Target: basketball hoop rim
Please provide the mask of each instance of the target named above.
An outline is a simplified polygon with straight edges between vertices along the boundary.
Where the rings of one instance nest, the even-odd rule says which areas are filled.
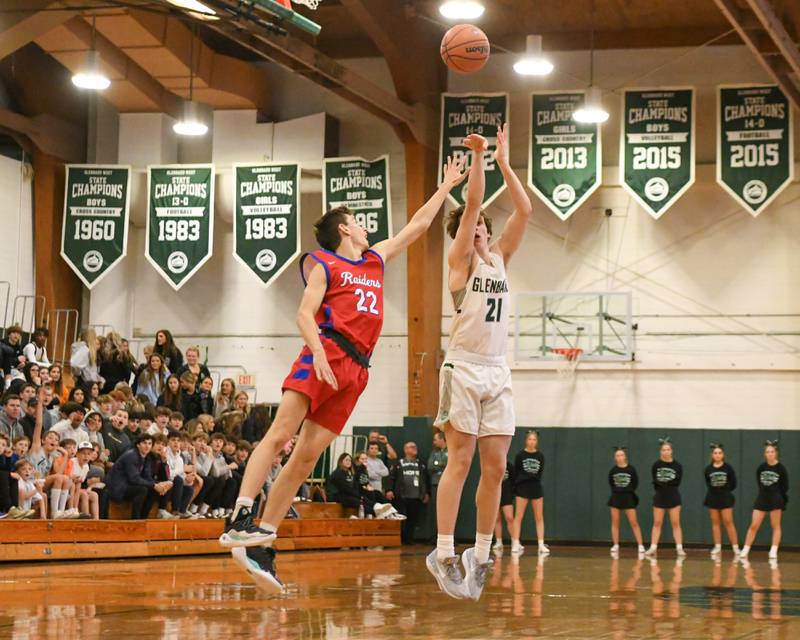
[[[579,359],[583,353],[583,349],[579,348],[567,348],[558,347],[549,349],[551,352],[563,357],[563,359],[571,362]]]

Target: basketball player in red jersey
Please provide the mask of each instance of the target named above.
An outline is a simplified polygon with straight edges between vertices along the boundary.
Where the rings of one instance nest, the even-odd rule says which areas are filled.
[[[300,486],[308,477],[320,456],[340,433],[367,384],[369,360],[380,334],[383,318],[383,284],[384,263],[399,255],[429,228],[450,190],[464,180],[463,164],[448,159],[442,183],[436,192],[397,235],[370,248],[367,242],[367,233],[345,206],[327,211],[315,224],[315,235],[321,249],[304,255],[300,263],[305,290],[297,315],[297,323],[305,345],[282,386],[283,394],[274,422],[250,457],[231,519],[219,540],[223,546],[233,548],[233,557],[266,591],[281,592],[282,586],[275,573],[273,544],[278,525],[287,513]],[[302,423],[299,439],[289,460],[270,489],[260,526],[253,523],[253,504],[263,485],[273,460],[279,451],[297,432]]]

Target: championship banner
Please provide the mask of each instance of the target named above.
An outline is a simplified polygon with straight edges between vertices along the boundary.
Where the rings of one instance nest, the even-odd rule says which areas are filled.
[[[300,252],[300,164],[263,164],[234,164],[234,257],[251,271],[265,287],[270,285]]]
[[[623,120],[620,157],[622,185],[656,220],[693,184],[695,177],[694,92],[691,88],[673,89],[625,90],[623,97]]]
[[[600,128],[598,124],[578,123],[572,119],[573,112],[583,105],[586,95],[582,92],[564,92],[560,93],[532,93],[531,98],[531,131],[529,143],[528,185],[560,219],[565,220],[600,186],[602,179]]]
[[[371,161],[358,157],[331,158],[324,160],[323,171],[323,210],[326,211],[339,206],[346,206],[354,212],[356,221],[367,229],[369,246],[387,239],[392,236],[391,200],[389,166],[389,155],[384,155]]]
[[[794,173],[793,126],[791,105],[778,86],[719,86],[717,128],[717,182],[743,207],[754,217],[764,210],[793,179]]]
[[[472,156],[470,150],[463,146],[462,141],[469,134],[476,133],[485,137],[490,147],[483,157],[486,183],[483,206],[488,206],[505,188],[505,183],[501,172],[497,166],[493,156],[496,146],[496,133],[498,128],[508,121],[508,93],[467,94],[452,94],[444,93],[442,97],[442,118],[439,163],[439,182],[443,179],[442,167],[450,156],[457,161],[467,157],[466,169],[470,166]],[[457,206],[464,205],[467,185],[467,179],[448,194],[448,198]]]
[[[129,166],[66,165],[66,178],[61,249],[61,256],[70,266],[87,288],[91,289],[98,282],[126,255],[127,244],[131,170]]]
[[[164,165],[148,167],[148,208],[145,252],[148,260],[176,291],[211,257],[213,244],[213,231],[214,175],[213,164],[197,165]]]

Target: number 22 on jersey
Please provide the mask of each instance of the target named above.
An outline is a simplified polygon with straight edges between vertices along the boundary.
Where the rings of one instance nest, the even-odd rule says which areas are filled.
[[[377,308],[377,297],[375,293],[371,291],[365,291],[359,288],[360,289],[355,289],[354,293],[358,298],[356,306],[357,311],[364,313],[369,313],[375,315],[379,315],[379,312]]]

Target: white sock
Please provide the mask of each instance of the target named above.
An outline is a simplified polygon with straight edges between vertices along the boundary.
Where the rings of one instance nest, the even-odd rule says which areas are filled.
[[[740,552],[740,549],[738,545],[737,544],[733,544],[732,547],[733,552],[737,554]]]
[[[479,564],[487,564],[489,557],[490,549],[492,542],[493,534],[486,534],[476,533],[475,544],[475,558]]]
[[[721,544],[715,544],[712,550],[712,553],[721,553],[722,548]]]
[[[233,513],[232,520],[235,520],[238,515],[239,511],[241,507],[246,507],[251,511],[254,503],[254,499],[245,497],[239,497],[236,501]]]
[[[58,511],[65,511],[66,507],[70,494],[68,490],[62,490],[61,495],[59,500]]]
[[[612,551],[618,551],[619,549],[619,544],[613,544],[611,548]]]
[[[750,546],[746,545],[742,547],[741,551],[741,555],[746,556],[749,554],[750,550]]]
[[[513,548],[514,547],[519,547],[521,546],[520,539],[516,539],[512,538],[511,540]]]
[[[449,535],[437,534],[437,557],[440,562],[442,562],[446,559],[455,555],[454,544],[454,535]]]
[[[772,555],[777,555],[778,551],[778,547],[777,545],[773,545],[770,547],[770,551],[769,554]]]
[[[657,550],[658,545],[656,544],[652,544],[652,542],[648,550],[653,552]]]
[[[544,540],[539,540],[538,543],[538,547],[541,548],[547,547],[546,546]]]
[[[51,488],[50,497],[50,502],[52,514],[53,518],[58,511],[60,499],[61,493],[62,493],[60,489]]]
[[[643,544],[639,544],[641,545],[638,545],[638,551],[639,553],[643,553],[645,550],[645,548]]]
[[[681,544],[676,544],[676,550],[678,551],[682,551],[683,549],[683,545]]]

